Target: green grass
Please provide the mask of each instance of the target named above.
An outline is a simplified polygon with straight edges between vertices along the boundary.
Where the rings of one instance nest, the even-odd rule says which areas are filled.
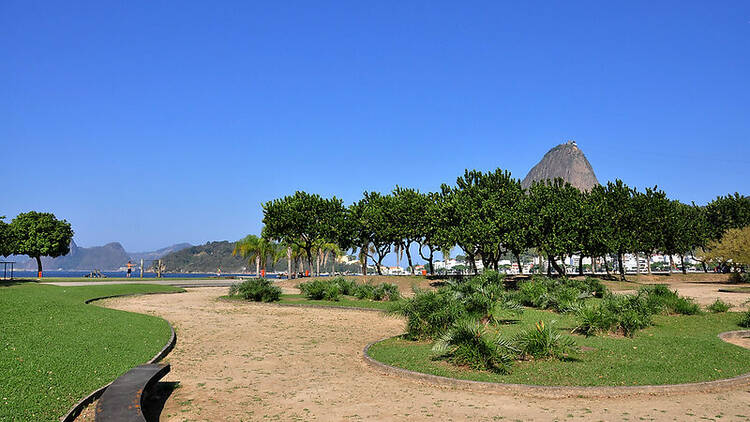
[[[170,334],[169,324],[164,320],[156,317],[103,308],[93,304],[85,305],[83,300],[103,296],[133,293],[182,291],[178,288],[154,285],[112,285],[73,287],[50,286],[33,283],[5,283],[0,285],[0,384],[0,420],[49,421],[57,420],[74,404],[90,392],[113,380],[131,368],[151,359],[168,341]]]
[[[309,305],[324,306],[342,308],[366,308],[383,310],[387,310],[392,302],[384,301],[360,300],[350,296],[341,296],[340,301],[315,300],[307,299],[304,295],[298,294],[282,294],[280,301],[275,303],[296,305],[303,306]],[[222,299],[245,301],[242,299],[233,297],[223,296]]]
[[[573,361],[544,360],[516,362],[510,374],[503,375],[485,371],[475,371],[451,365],[444,361],[433,359],[430,342],[414,342],[399,338],[390,339],[373,346],[370,350],[372,358],[387,364],[420,372],[455,378],[481,381],[543,385],[593,386],[651,385],[705,381],[731,377],[750,372],[750,351],[720,340],[716,335],[721,332],[740,329],[737,324],[739,313],[722,313],[691,316],[654,316],[655,325],[640,331],[632,338],[614,336],[574,337],[578,346],[586,346]],[[551,312],[527,309],[518,323],[502,326],[499,331],[505,336],[510,337],[539,320],[559,320],[557,327],[568,334],[575,325],[574,316],[555,314]]]
[[[166,281],[189,280],[209,279],[224,280],[234,280],[233,278],[227,277],[207,276],[199,278],[181,278],[163,277],[165,278],[148,277],[140,278],[135,274],[132,278],[122,277],[100,278],[78,277],[43,277],[42,279],[34,278],[29,278],[13,279],[17,282],[39,282],[43,283],[62,282],[102,282],[127,281],[135,282],[140,281]]]

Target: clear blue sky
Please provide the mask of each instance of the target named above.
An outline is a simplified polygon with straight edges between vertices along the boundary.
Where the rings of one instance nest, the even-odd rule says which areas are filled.
[[[306,2],[143,2],[42,2],[0,1],[0,216],[31,210],[50,211],[72,223],[80,246],[93,246],[119,240],[129,251],[149,250],[183,241],[233,240],[261,230],[261,202],[302,190],[338,196],[350,204],[365,190],[389,191],[396,184],[433,191],[467,169],[505,168],[520,178],[554,145],[575,138],[602,182],[618,178],[640,188],[657,184],[674,198],[703,204],[719,194],[750,191],[750,1],[575,2]]]

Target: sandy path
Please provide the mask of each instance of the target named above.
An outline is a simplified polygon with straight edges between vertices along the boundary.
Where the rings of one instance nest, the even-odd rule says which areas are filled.
[[[249,303],[231,303],[215,300],[226,288],[200,288],[178,295],[154,295],[106,300],[105,306],[162,316],[173,323],[178,333],[178,345],[167,358],[173,369],[165,381],[179,381],[180,385],[166,403],[160,419],[165,421],[332,420],[559,420],[750,420],[750,389],[718,394],[696,394],[668,397],[641,397],[625,399],[574,399],[554,400],[495,394],[484,394],[439,387],[380,374],[364,364],[361,355],[362,349],[368,342],[402,332],[404,322],[378,313],[331,309],[295,308]]]

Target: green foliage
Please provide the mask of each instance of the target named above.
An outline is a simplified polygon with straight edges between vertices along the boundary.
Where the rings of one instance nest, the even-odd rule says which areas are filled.
[[[739,229],[750,225],[750,196],[746,196],[735,193],[732,195],[720,196],[705,206],[708,228],[710,235],[710,239],[716,241],[720,240],[726,231],[730,229]]]
[[[519,283],[518,290],[515,296],[523,305],[541,309],[551,309],[561,312],[574,312],[581,306],[586,298],[595,297],[602,297],[607,291],[606,287],[597,279],[589,277],[583,280],[564,278],[555,279],[546,277],[536,276],[530,280]]]
[[[729,282],[732,283],[750,283],[750,273],[731,272],[729,278]]]
[[[67,254],[70,249],[70,244],[74,233],[70,224],[65,220],[59,220],[51,213],[41,213],[33,211],[16,215],[10,224],[11,235],[14,240],[14,253],[29,256],[38,260],[38,271],[42,271],[40,257],[44,256],[55,257]]]
[[[727,312],[731,307],[732,306],[728,304],[717,298],[713,303],[708,306],[707,305],[707,310],[713,313],[720,313]]]
[[[451,281],[445,285],[444,290],[453,294],[455,299],[463,304],[467,314],[484,322],[498,323],[521,313],[523,309],[510,293],[506,292],[503,283],[505,276],[494,271],[486,271],[482,274],[465,281]]]
[[[3,221],[5,217],[0,215],[0,255],[7,256],[13,254],[16,247],[15,243],[15,239],[12,233],[9,225]]]
[[[678,295],[676,290],[672,291],[665,285],[660,284],[651,286],[644,287],[639,290],[638,295],[645,298],[651,313],[681,314],[684,315],[695,315],[701,312],[700,306],[690,298],[682,297]]]
[[[619,332],[626,336],[632,337],[637,331],[651,325],[653,310],[643,295],[615,295],[609,294],[598,304],[583,307],[576,312],[578,323],[573,331],[589,336],[594,335],[600,332]]]
[[[342,277],[335,277],[329,281],[329,282],[337,285],[341,294],[349,296],[353,296],[358,286],[356,282],[353,280]]]
[[[738,324],[741,327],[750,328],[750,310],[741,314]]]
[[[271,280],[263,278],[252,278],[239,283],[234,284],[230,287],[229,294],[230,297],[239,297],[246,300],[250,300],[260,302],[270,302],[279,301],[282,291],[278,286],[274,286]]]
[[[308,298],[314,300],[319,300],[338,301],[342,293],[338,284],[334,281],[317,279],[309,282],[304,282],[297,285],[301,292]]]
[[[542,320],[536,323],[534,329],[524,330],[517,334],[512,343],[518,348],[522,356],[537,359],[551,358],[558,359],[563,359],[574,353],[577,349],[575,342],[571,337],[562,335],[554,327],[556,322],[554,320],[546,324]]]
[[[500,373],[509,373],[518,350],[508,341],[488,331],[486,326],[472,319],[463,319],[453,324],[435,343],[432,349],[433,353],[444,358],[455,365],[466,366],[476,370],[488,370]]]
[[[373,300],[380,301],[384,300],[391,301],[398,301],[401,297],[397,285],[389,283],[381,283],[374,287],[373,294]]]
[[[415,290],[414,297],[395,303],[393,311],[407,318],[407,337],[418,340],[435,338],[450,327],[457,321],[466,315],[466,310],[462,303],[448,290],[443,289],[436,291]]]

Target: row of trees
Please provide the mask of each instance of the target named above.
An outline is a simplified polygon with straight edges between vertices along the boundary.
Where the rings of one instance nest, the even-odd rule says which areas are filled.
[[[384,257],[393,251],[404,251],[413,273],[412,244],[431,269],[436,251],[448,251],[455,246],[459,246],[476,273],[475,260],[481,260],[485,268],[497,269],[501,255],[512,254],[520,265],[520,255],[529,250],[546,258],[557,273],[566,274],[565,266],[558,263],[573,255],[595,257],[616,256],[620,274],[624,279],[623,254],[628,253],[650,255],[661,253],[683,257],[721,238],[726,230],[750,225],[750,198],[737,194],[720,197],[703,207],[672,200],[656,187],[640,192],[619,180],[595,187],[589,192],[582,192],[560,179],[535,183],[527,190],[508,172],[499,169],[493,172],[467,171],[452,185],[442,185],[440,192],[426,193],[398,186],[390,193],[364,192],[362,199],[346,207],[339,198],[323,198],[318,195],[301,192],[263,204],[264,226],[262,237],[296,247],[303,253],[312,269],[315,245],[323,243],[337,244],[342,250],[353,250],[359,254],[363,273],[367,272],[367,259],[372,260],[380,274]]]
[[[0,217],[0,255],[4,256],[15,255],[27,255],[37,261],[39,278],[42,276],[42,256],[56,257],[66,255],[70,249],[70,244],[74,233],[70,224],[64,220],[59,220],[51,213],[43,213],[31,211],[26,213],[22,213],[17,216],[9,223],[4,222],[5,217]]]
[[[240,256],[255,264],[257,275],[265,274],[268,264],[272,267],[285,258],[287,262],[287,271],[289,275],[299,272],[305,272],[304,260],[306,260],[305,251],[295,244],[291,244],[287,242],[279,243],[254,235],[249,235],[236,242],[232,255]],[[336,260],[345,254],[335,243],[319,241],[313,244],[310,251],[315,258],[315,267],[311,264],[307,267],[307,271],[320,273],[321,267],[325,269],[330,261],[332,273],[335,268]]]

